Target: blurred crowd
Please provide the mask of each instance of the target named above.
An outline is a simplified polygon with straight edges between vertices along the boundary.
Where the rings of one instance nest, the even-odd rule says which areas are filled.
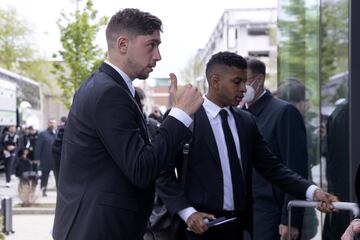
[[[50,118],[48,121],[47,128],[42,131],[37,130],[32,126],[26,126],[25,122],[16,127],[15,125],[3,127],[0,133],[0,167],[4,169],[5,175],[5,186],[9,188],[12,184],[12,180],[17,177],[20,179],[20,185],[31,184],[32,188],[36,187],[39,180],[43,196],[47,196],[46,192],[49,174],[53,169],[53,160],[51,154],[51,148],[57,132],[58,127],[64,124],[66,120],[66,117],[61,117],[59,124],[56,119]]]

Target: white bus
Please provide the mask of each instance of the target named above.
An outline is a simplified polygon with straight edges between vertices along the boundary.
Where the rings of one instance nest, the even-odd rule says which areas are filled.
[[[27,126],[33,126],[35,129],[39,129],[42,124],[42,117],[40,85],[35,81],[4,69],[0,69],[0,127],[12,125],[19,125],[20,123],[25,122]]]

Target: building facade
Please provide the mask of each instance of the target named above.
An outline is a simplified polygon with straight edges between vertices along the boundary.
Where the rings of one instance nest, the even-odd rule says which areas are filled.
[[[264,61],[268,67],[267,86],[272,90],[276,85],[277,72],[276,61],[277,52],[276,39],[277,8],[244,8],[242,9],[229,9],[225,10],[204,48],[199,51],[196,57],[203,67],[202,73],[203,72],[206,64],[212,55],[220,51],[229,51],[237,53],[244,57],[257,57]],[[206,81],[204,77],[198,78],[203,81]]]

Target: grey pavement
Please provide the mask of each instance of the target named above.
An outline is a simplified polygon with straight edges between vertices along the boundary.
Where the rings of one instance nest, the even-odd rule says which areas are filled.
[[[11,234],[5,237],[6,240],[51,240],[51,234],[53,222],[54,218],[53,209],[37,208],[24,208],[14,207],[13,210],[13,220],[12,218],[14,234]],[[5,187],[5,177],[4,172],[0,172],[0,195],[12,197],[13,206],[15,206],[22,202],[18,196],[18,179],[14,178],[11,180],[12,184],[10,188]],[[48,197],[42,197],[42,193],[40,190],[40,180],[36,189],[36,197],[37,195],[36,203],[52,204],[56,203],[55,181],[52,174],[49,179],[48,187],[50,191],[47,191]]]

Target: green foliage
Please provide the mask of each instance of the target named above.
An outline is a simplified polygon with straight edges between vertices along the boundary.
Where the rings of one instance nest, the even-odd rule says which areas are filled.
[[[348,5],[348,0],[340,0],[334,1],[324,0],[322,6],[322,21],[321,36],[322,40],[321,51],[322,56],[321,61],[321,65],[322,83],[323,85],[329,82],[329,78],[335,74],[344,72],[348,70],[348,31],[349,27],[348,24],[349,20]]]
[[[59,54],[62,58],[63,62],[54,62],[55,73],[57,77],[58,84],[63,91],[62,96],[63,103],[69,108],[71,104],[71,98],[72,96],[83,80],[90,76],[91,73],[96,70],[105,58],[105,54],[96,43],[94,45],[95,38],[98,32],[107,22],[107,17],[102,17],[97,20],[97,11],[93,8],[93,4],[91,0],[87,0],[83,9],[79,10],[78,6],[81,0],[76,0],[77,8],[75,12],[68,14],[62,12],[62,19],[58,19],[58,26],[60,30],[63,50],[59,51]]]
[[[29,26],[27,22],[20,17],[15,9],[11,8],[9,9],[0,9],[0,67],[1,67],[36,80],[42,82],[46,82],[47,80],[48,72],[46,72],[44,67],[45,61],[36,56],[37,51],[33,48],[34,44],[31,43],[32,35],[31,26]]]
[[[0,66],[9,70],[13,71],[17,69],[17,65],[20,60],[30,59],[33,55],[33,49],[31,49],[28,39],[29,39],[30,33],[29,27],[27,26],[26,22],[20,19],[15,9],[12,8],[4,10],[0,9]]]
[[[348,67],[348,0],[321,0],[321,8],[318,1],[291,0],[285,0],[281,2],[279,18],[279,47],[278,56],[279,70],[278,72],[280,80],[290,77],[296,77],[305,83],[308,89],[318,92],[320,87],[328,83],[331,76],[347,71]],[[318,104],[317,95],[313,94],[311,99],[313,104]],[[311,1],[314,4],[310,5]]]
[[[315,93],[319,91],[319,50],[320,36],[319,32],[320,26],[320,7],[318,1],[292,0],[282,1],[280,8],[279,21],[279,37],[278,60],[278,78],[280,81],[290,77],[294,77],[298,79],[306,85],[307,89]],[[319,106],[319,97],[315,94],[310,94],[311,107],[316,110]]]
[[[180,71],[181,80],[187,83],[191,83],[197,85],[201,84],[202,85],[198,86],[201,91],[205,91],[204,86],[204,82],[202,82],[207,80],[204,79],[203,67],[200,61],[197,57],[197,56],[192,57],[187,64],[181,72]]]

